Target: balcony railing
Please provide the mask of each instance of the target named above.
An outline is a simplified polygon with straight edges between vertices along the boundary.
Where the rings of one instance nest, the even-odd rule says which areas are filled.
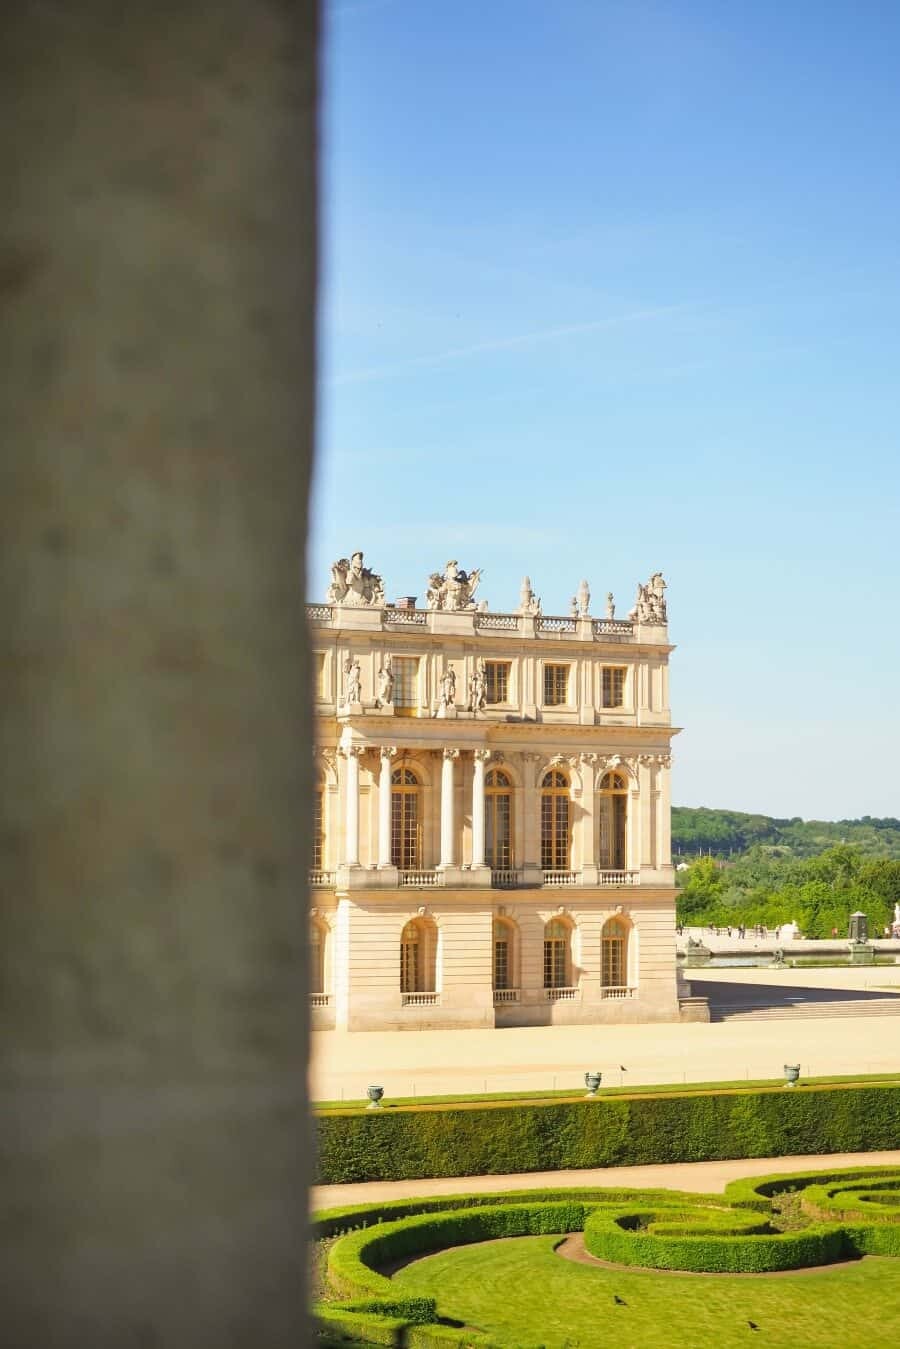
[[[479,612],[475,616],[475,626],[477,630],[500,630],[517,631],[519,626],[519,617],[514,614],[492,613],[487,612],[483,613]]]
[[[434,1006],[439,1005],[439,993],[432,991],[430,992],[410,992],[401,994],[402,1006]]]
[[[540,616],[537,620],[537,630],[544,632],[573,633],[577,632],[577,619],[570,617]]]
[[[593,632],[595,637],[619,639],[632,637],[634,629],[632,622],[625,620],[603,619],[593,621]]]
[[[520,990],[516,988],[500,989],[495,988],[493,992],[493,998],[494,1004],[505,1004],[518,1003],[520,999]]]
[[[385,623],[400,625],[425,626],[427,622],[427,611],[414,609],[406,609],[384,608],[383,617]]]
[[[545,887],[555,887],[574,886],[579,883],[579,873],[572,871],[542,871],[542,885]]]
[[[316,604],[308,604],[306,607],[306,613],[307,621],[312,624],[330,624],[332,621],[332,608],[330,605]]]
[[[401,887],[425,888],[436,888],[445,885],[445,880],[443,872],[432,870],[400,870],[399,875],[399,882]]]
[[[640,872],[623,870],[601,870],[598,875],[598,884],[602,886],[613,886],[634,885],[638,883]]]
[[[549,1001],[574,1000],[578,994],[578,989],[575,987],[556,987],[552,988],[545,988],[545,997]]]
[[[327,993],[314,993],[310,995],[310,1006],[313,1008],[327,1008],[330,1004],[331,995]]]
[[[308,876],[309,886],[312,888],[333,888],[335,884],[335,872],[331,871],[316,869],[309,872]]]
[[[522,871],[514,869],[491,868],[491,887],[497,889],[513,889],[522,884],[525,875]]]
[[[637,988],[630,986],[606,986],[601,989],[601,998],[606,999],[623,999],[635,997],[637,993]]]

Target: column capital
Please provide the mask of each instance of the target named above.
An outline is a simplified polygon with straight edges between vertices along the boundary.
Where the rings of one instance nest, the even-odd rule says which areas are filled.
[[[473,759],[478,762],[487,763],[491,758],[492,752],[487,749],[475,749],[473,752]]]
[[[383,745],[378,748],[379,755],[383,759],[385,758],[390,759],[395,757],[398,751],[396,746]]]
[[[442,757],[444,761],[450,761],[458,759],[460,752],[459,748],[451,748],[445,747],[442,751]]]
[[[359,759],[367,752],[370,746],[355,744],[341,745],[338,751],[341,756],[348,759],[352,758]]]

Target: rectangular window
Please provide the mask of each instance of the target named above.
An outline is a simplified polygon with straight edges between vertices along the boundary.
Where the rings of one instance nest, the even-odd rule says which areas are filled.
[[[511,666],[510,662],[487,661],[485,665],[486,683],[486,704],[500,704],[507,703],[509,699],[509,679]]]
[[[569,666],[558,664],[544,664],[544,705],[549,706],[566,705]]]
[[[566,942],[561,939],[552,939],[544,941],[544,988],[557,988],[566,987]]]
[[[602,707],[607,708],[618,708],[624,706],[624,695],[625,681],[627,668],[618,666],[614,667],[610,666],[602,668]]]
[[[392,661],[392,670],[394,678],[393,697],[395,715],[416,716],[418,711],[418,680],[419,662],[418,658],[394,657]]]
[[[509,988],[509,945],[507,940],[496,940],[494,944],[494,989],[504,990]]]

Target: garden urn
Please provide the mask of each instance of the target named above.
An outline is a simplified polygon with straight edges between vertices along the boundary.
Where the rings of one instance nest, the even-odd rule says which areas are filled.
[[[791,1088],[795,1086],[799,1078],[800,1072],[800,1065],[784,1065],[785,1086]]]
[[[586,1098],[595,1098],[601,1082],[601,1073],[589,1071],[585,1073],[585,1084],[588,1089],[586,1094]]]
[[[382,1108],[380,1103],[384,1093],[384,1087],[376,1085],[370,1085],[367,1089],[367,1094],[369,1101],[368,1109],[377,1109]]]

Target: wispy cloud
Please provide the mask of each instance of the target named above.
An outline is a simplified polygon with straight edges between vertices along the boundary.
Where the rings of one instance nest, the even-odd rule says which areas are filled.
[[[493,339],[424,356],[412,358],[386,366],[367,368],[336,375],[329,383],[334,386],[401,376],[420,369],[433,368],[446,363],[486,353],[521,348],[664,317],[693,308],[694,304],[680,304],[631,311],[626,313],[581,323],[554,327]]]

